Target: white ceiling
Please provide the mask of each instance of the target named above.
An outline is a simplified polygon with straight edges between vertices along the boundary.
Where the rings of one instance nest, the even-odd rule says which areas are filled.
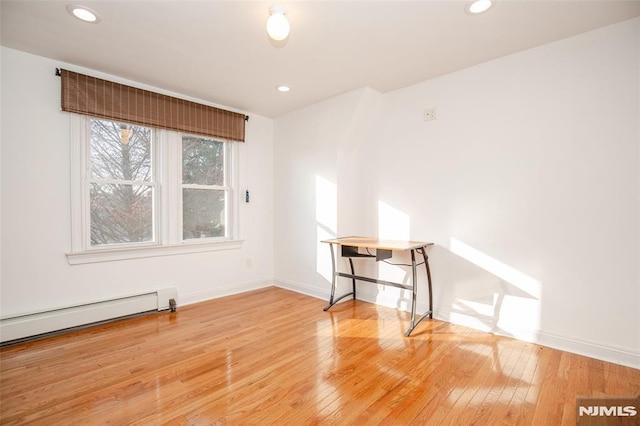
[[[436,1],[154,1],[97,1],[85,0],[11,1],[1,0],[1,45],[81,66],[233,108],[273,118],[304,106],[365,86],[386,92],[506,55],[640,15],[640,1],[550,0],[496,0],[493,9],[476,17],[465,13],[465,1],[448,0]],[[290,38],[278,45],[268,39],[265,29],[269,6],[274,4],[286,5],[291,26]],[[103,21],[98,24],[83,23],[70,16],[64,7],[71,3],[86,5],[99,13]],[[279,84],[291,85],[291,93],[279,93],[273,88]]]

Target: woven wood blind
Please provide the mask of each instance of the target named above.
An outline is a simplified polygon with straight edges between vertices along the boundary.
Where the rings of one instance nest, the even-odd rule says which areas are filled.
[[[244,142],[245,136],[245,115],[129,86],[61,69],[62,85],[62,110],[87,115],[159,128]]]

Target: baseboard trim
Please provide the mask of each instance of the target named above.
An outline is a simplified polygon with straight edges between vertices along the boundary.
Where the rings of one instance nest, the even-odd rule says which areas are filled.
[[[325,291],[313,286],[308,285],[293,281],[282,279],[274,279],[271,284],[278,287],[296,292],[320,299],[328,300],[330,295],[330,290],[329,288]]]
[[[601,360],[623,365],[637,369],[640,369],[640,351],[634,351],[634,349],[618,347],[611,345],[605,345],[600,343],[583,340],[579,340],[544,332],[538,332],[537,344],[558,349]]]
[[[182,295],[180,295],[180,305],[187,305],[202,302],[209,300],[255,290],[267,287],[274,286],[273,280],[257,280],[254,281],[218,287],[214,289]]]
[[[446,308],[435,306],[434,309],[435,313],[434,317],[440,320],[506,337],[528,342],[555,349],[561,350],[588,357],[618,364],[638,369],[640,369],[640,351],[635,351],[631,348],[625,348],[569,337],[559,335],[542,330],[520,330],[511,334],[494,330],[489,330],[485,328],[479,328],[478,324],[482,319],[467,315],[457,315]]]
[[[405,311],[410,311],[409,302],[410,291],[392,288],[388,297],[382,296],[374,290],[378,285],[364,282],[358,283],[357,292],[357,299],[367,302]],[[274,279],[272,284],[278,287],[286,289],[328,301],[330,296],[330,284],[324,289],[293,281],[281,279]],[[426,304],[418,302],[416,308],[418,312],[425,312],[428,308]],[[405,292],[405,298],[401,300],[405,303],[398,304],[398,292]],[[342,294],[339,290],[337,296]]]
[[[618,347],[610,345],[567,337],[540,330],[523,330],[515,336],[484,329],[480,330],[486,332],[536,344],[547,347],[573,353],[584,356],[633,368],[640,369],[640,352],[629,348]],[[325,289],[285,279],[273,279],[272,285],[321,299],[328,300],[330,295],[330,285]],[[366,285],[358,284],[358,299],[367,302],[408,311],[404,303],[399,303],[391,297],[385,299]],[[468,321],[464,320],[462,316],[454,316],[456,320],[451,320],[452,314],[448,309],[442,307],[434,306],[434,318],[443,321],[479,330],[478,324],[477,318],[469,317]],[[427,311],[427,306],[423,303],[418,302],[416,308],[418,313]]]

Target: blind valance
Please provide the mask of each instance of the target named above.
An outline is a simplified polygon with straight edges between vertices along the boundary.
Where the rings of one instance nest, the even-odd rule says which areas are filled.
[[[77,73],[62,69],[61,73],[62,81],[62,110],[96,117],[128,122],[147,126],[244,142],[245,138],[245,115],[125,85]]]

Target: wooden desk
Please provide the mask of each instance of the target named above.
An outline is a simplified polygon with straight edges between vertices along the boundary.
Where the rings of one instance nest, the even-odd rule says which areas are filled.
[[[334,239],[322,240],[321,242],[329,244],[332,261],[332,285],[329,305],[324,308],[325,312],[342,299],[351,296],[356,300],[356,280],[397,287],[412,291],[411,308],[411,319],[409,327],[404,335],[409,336],[418,323],[426,317],[432,318],[433,311],[432,302],[432,288],[431,277],[426,247],[434,244],[425,242],[381,240],[367,237],[344,237]],[[411,258],[412,282],[411,286],[399,283],[382,280],[374,278],[356,275],[354,269],[353,258],[373,258],[377,261],[383,261],[392,257],[393,251],[410,252]],[[417,269],[416,252],[422,255],[426,271],[429,301],[429,310],[416,320]],[[335,299],[336,282],[338,277],[352,278],[352,291]],[[351,274],[339,272],[336,253],[338,246],[341,250],[341,256],[349,259]],[[366,249],[366,253],[359,252],[359,248]],[[368,250],[376,250],[374,255]]]

